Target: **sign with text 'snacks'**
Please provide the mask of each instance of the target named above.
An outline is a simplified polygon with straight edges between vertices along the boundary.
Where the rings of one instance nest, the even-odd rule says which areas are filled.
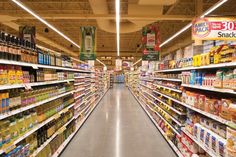
[[[234,18],[198,18],[192,21],[192,39],[195,40],[236,40],[236,19]]]

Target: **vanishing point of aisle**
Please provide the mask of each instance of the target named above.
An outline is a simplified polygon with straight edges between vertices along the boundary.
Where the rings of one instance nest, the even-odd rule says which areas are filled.
[[[114,88],[109,90],[97,107],[64,151],[61,156],[64,157],[174,157],[176,156],[172,150],[166,142],[142,109],[130,92],[126,86],[122,85],[114,85]]]

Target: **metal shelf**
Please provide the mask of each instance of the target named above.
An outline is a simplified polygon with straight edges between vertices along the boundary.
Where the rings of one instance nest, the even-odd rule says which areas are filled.
[[[236,62],[231,62],[229,63],[224,63],[216,64],[212,64],[204,66],[196,67],[188,67],[176,69],[172,69],[162,70],[154,71],[158,73],[167,72],[176,72],[183,71],[194,70],[209,69],[223,68],[230,67],[234,67],[236,66]]]
[[[0,90],[14,89],[17,88],[29,88],[35,86],[49,85],[51,84],[64,83],[69,82],[67,83],[74,81],[74,79],[68,79],[66,80],[49,81],[42,82],[26,83],[20,84],[4,85],[0,85]]]
[[[86,73],[90,73],[93,71],[82,70],[70,68],[61,67],[55,66],[45,65],[37,64],[22,62],[15,61],[5,60],[0,59],[0,64],[16,65],[20,66],[31,67],[35,69],[42,68],[52,69],[61,70],[69,71],[80,72]]]
[[[189,88],[197,89],[209,91],[222,93],[235,94],[236,94],[236,92],[233,90],[229,89],[225,89],[210,87],[208,87],[196,85],[182,84],[181,86]]]
[[[167,89],[168,89],[175,92],[182,93],[182,91],[177,89],[172,88],[161,85],[155,84],[153,82],[153,85],[157,87],[161,87]]]
[[[182,80],[181,79],[177,79],[165,78],[161,78],[155,77],[152,79],[157,80],[162,80],[169,81],[178,82],[182,82]]]

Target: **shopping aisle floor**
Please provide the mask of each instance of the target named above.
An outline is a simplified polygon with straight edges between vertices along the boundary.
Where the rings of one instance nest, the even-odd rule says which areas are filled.
[[[97,107],[64,151],[61,156],[64,157],[174,157],[176,156],[172,150],[166,142],[150,120],[127,88],[123,85],[114,85],[113,89],[109,90]]]

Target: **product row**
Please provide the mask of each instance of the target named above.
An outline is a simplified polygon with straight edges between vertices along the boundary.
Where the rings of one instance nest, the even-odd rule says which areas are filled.
[[[166,60],[162,62],[157,65],[158,70],[171,69],[181,68],[188,67],[192,67],[192,66],[196,67],[208,65],[212,64],[216,64],[230,62],[235,62],[236,60],[236,56],[235,45],[234,43],[231,43],[227,44],[223,44],[216,46],[212,46],[212,48],[208,51],[210,52],[202,53],[202,51],[201,49],[197,55],[193,55],[193,53],[189,56],[185,58],[180,58],[176,60]]]
[[[66,97],[60,98],[44,104],[33,109],[25,111],[0,121],[0,134],[2,138],[0,144],[0,149],[5,149],[13,144],[13,142],[21,136],[23,135],[30,130],[35,127],[42,122],[54,115],[68,106],[74,102],[74,100],[72,96],[68,96]]]
[[[235,117],[236,110],[235,108],[236,104],[235,100],[231,98],[219,98],[217,95],[202,93],[190,91],[185,91],[183,92],[183,96],[182,98],[184,103],[211,114],[219,116],[227,120],[231,121],[235,123],[236,121],[236,115]]]
[[[218,88],[231,89],[235,90],[236,88],[236,71],[234,68],[233,70],[229,69],[221,69],[223,70],[218,70],[215,72],[209,73],[211,72],[206,72],[191,70],[193,71],[182,72],[182,83],[184,84],[197,85],[207,87],[213,87]]]
[[[56,96],[66,92],[68,91],[72,91],[74,88],[75,87],[71,84],[58,84],[60,85],[55,85],[36,87],[35,88],[30,90],[22,89],[14,89],[3,92],[0,93],[0,98],[1,102],[0,109],[0,115],[2,114],[6,114],[10,111],[11,111],[34,104],[43,100],[45,100]]]
[[[6,85],[17,84],[28,83],[37,82],[50,81],[59,80],[72,79],[74,78],[74,74],[70,72],[57,72],[56,70],[44,69],[32,70],[34,69],[23,68],[19,66],[7,65],[0,65],[0,85]]]

